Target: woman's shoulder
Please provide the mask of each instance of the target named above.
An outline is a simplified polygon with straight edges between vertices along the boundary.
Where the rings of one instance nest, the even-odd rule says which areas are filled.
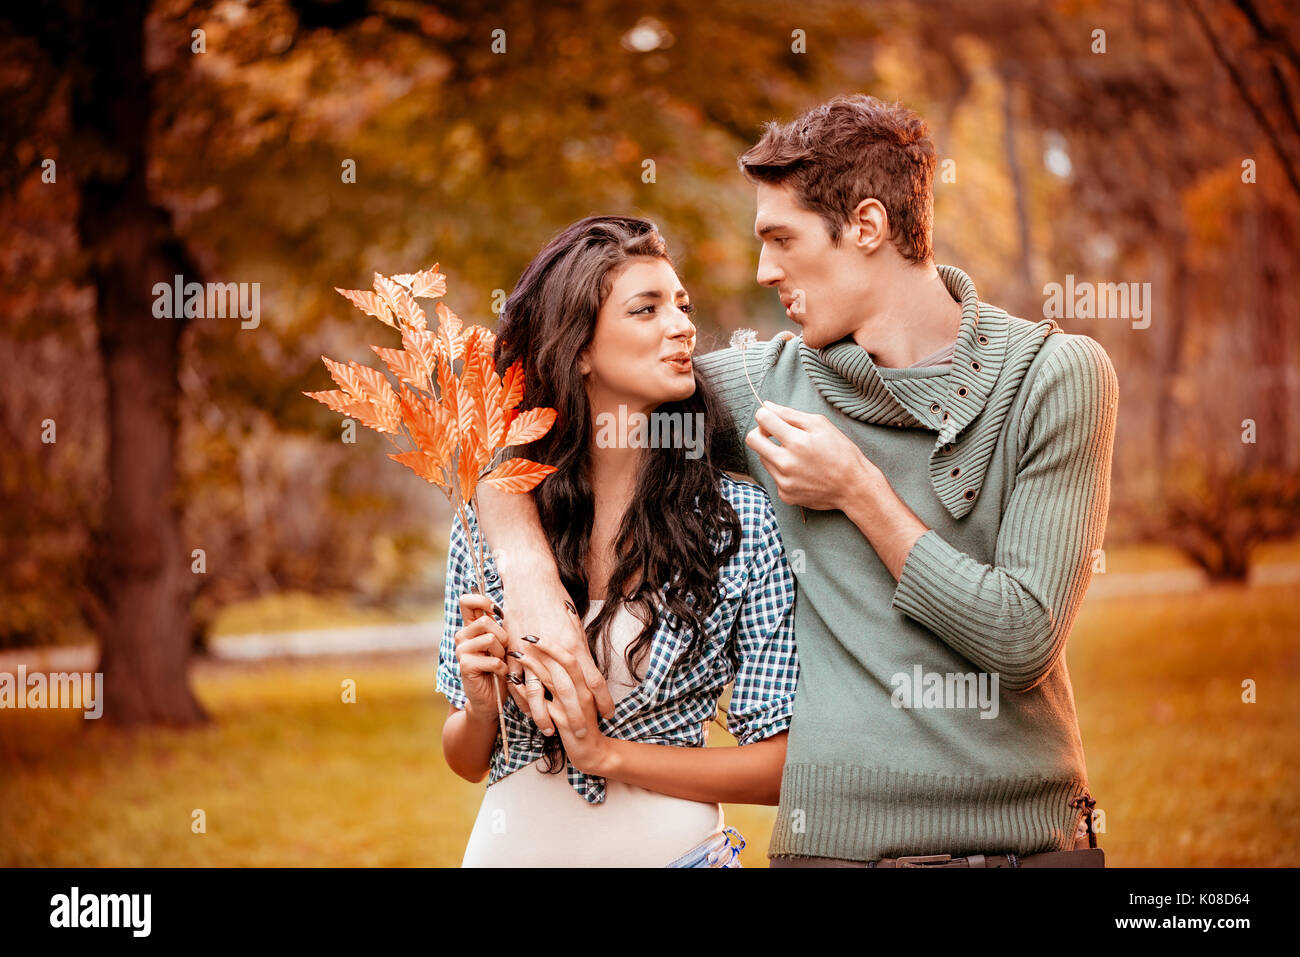
[[[767,492],[756,480],[744,473],[718,470],[720,489],[724,497],[737,509],[741,506],[755,506],[765,509],[770,509],[771,503]]]
[[[735,511],[741,523],[743,540],[751,542],[778,535],[776,515],[767,491],[750,477],[739,473],[719,471],[720,491]]]

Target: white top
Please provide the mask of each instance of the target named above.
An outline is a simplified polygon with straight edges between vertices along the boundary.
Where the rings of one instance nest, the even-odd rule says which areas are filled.
[[[684,800],[608,778],[604,803],[590,804],[570,786],[565,772],[543,773],[543,758],[498,780],[488,787],[462,861],[462,867],[604,866],[663,867],[724,826],[721,804]],[[621,606],[608,631],[612,650],[605,674],[610,693],[616,703],[636,688],[624,661],[624,652],[644,626],[626,605]],[[592,600],[584,624],[599,612],[604,600]]]

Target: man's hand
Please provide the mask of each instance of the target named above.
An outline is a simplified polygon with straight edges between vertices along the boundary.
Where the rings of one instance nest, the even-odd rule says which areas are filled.
[[[553,658],[562,651],[574,657],[601,714],[610,717],[614,712],[614,703],[602,675],[591,656],[585,633],[577,614],[561,582],[549,544],[543,532],[531,494],[509,494],[481,485],[478,491],[480,520],[486,539],[492,544],[505,596],[503,618],[509,640],[506,664],[517,681],[508,679],[505,686],[519,708],[530,715],[543,733],[556,733],[548,711],[544,688],[535,682],[523,684],[525,665],[548,687],[555,687],[550,675],[561,667]]]
[[[820,414],[810,414],[766,401],[754,414],[759,426],[746,435],[746,444],[754,450],[776,482],[781,502],[822,510],[841,509],[867,539],[896,582],[900,579],[912,547],[929,529],[896,493],[882,471],[846,436]],[[782,443],[778,446],[770,440],[773,435]]]
[[[533,681],[516,684],[513,679],[507,681],[506,686],[518,706],[531,716],[543,733],[555,734],[544,689],[556,687],[556,676],[566,671],[565,661],[580,672],[601,714],[608,718],[613,715],[615,706],[603,676],[591,656],[585,633],[568,597],[558,598],[523,575],[507,580],[504,613],[506,631],[512,640],[506,661],[511,671],[523,678],[524,665],[543,682],[544,687]]]
[[[822,415],[804,412],[765,401],[755,412],[756,427],[746,435],[745,444],[756,453],[777,484],[779,498],[785,503],[821,510],[844,509],[845,504],[858,488],[860,479],[879,470],[853,442]],[[774,435],[780,446],[770,440]]]

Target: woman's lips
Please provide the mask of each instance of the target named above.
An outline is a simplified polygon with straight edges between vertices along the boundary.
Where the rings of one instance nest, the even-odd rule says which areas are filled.
[[[690,358],[669,358],[662,360],[667,364],[678,372],[690,372],[692,367],[692,363]]]

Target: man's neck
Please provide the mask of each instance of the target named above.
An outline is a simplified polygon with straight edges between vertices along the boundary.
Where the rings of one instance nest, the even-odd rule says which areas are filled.
[[[884,368],[906,368],[955,341],[961,328],[962,305],[952,296],[931,262],[924,267],[906,267],[897,271],[888,281],[879,285],[879,293],[870,304],[870,315],[852,334],[854,340],[868,352],[876,366]]]

